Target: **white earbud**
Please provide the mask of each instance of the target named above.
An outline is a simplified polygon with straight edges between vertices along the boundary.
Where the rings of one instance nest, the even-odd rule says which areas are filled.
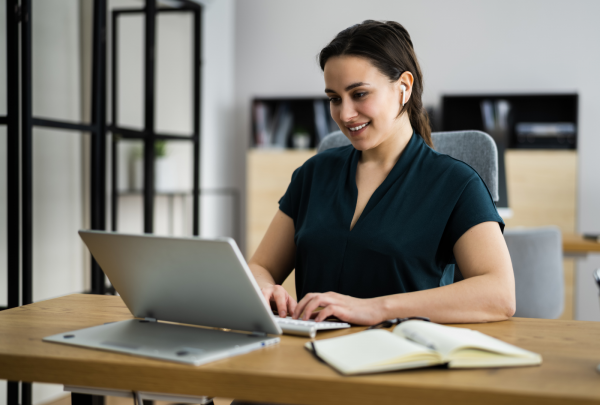
[[[406,102],[406,87],[403,83],[401,86],[402,92],[402,106],[404,106]]]

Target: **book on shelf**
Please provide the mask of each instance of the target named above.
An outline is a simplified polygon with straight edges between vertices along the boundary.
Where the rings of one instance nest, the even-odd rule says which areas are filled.
[[[265,103],[257,102],[254,106],[254,113],[255,135],[254,143],[257,146],[269,145],[271,142],[272,129],[270,123],[271,119],[270,116],[270,112],[268,107]]]
[[[270,146],[282,149],[286,147],[288,139],[293,127],[293,115],[289,103],[283,102],[277,106],[275,117],[272,124],[273,142]]]
[[[315,126],[317,134],[318,143],[320,143],[325,136],[330,132],[328,123],[327,118],[327,111],[324,100],[317,99],[313,101],[314,114],[315,118]]]
[[[522,349],[474,330],[452,327],[416,320],[400,323],[392,332],[382,329],[369,330],[339,337],[307,343],[305,347],[313,352],[313,345],[317,356],[341,373],[346,375],[371,373],[445,365],[449,368],[478,368],[528,366],[539,365],[543,361],[539,354]]]
[[[574,123],[568,122],[551,122],[545,123],[523,122],[515,124],[515,130],[518,136],[550,137],[563,136],[575,135],[576,131],[576,127]]]

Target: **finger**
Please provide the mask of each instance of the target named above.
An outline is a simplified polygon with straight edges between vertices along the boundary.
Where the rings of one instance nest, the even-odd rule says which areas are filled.
[[[319,312],[314,320],[317,322],[319,322],[323,321],[327,318],[336,314],[338,307],[339,306],[334,305],[330,305],[325,308]]]
[[[296,300],[290,296],[288,294],[288,310],[290,315],[294,314],[297,306]]]
[[[279,316],[283,318],[287,317],[287,292],[280,286],[276,286],[274,290],[274,294],[273,294],[276,304]]]
[[[296,307],[292,317],[295,319],[298,319],[304,310],[304,309],[307,304],[316,294],[312,293],[309,293],[304,296],[302,300],[298,303]]]
[[[304,320],[309,320],[313,312],[320,306],[325,307],[333,303],[328,299],[328,297],[323,294],[319,294],[309,301],[304,310],[302,318]]]

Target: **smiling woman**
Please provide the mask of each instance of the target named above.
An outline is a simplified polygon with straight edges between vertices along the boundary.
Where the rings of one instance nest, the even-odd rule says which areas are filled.
[[[510,259],[502,233],[504,226],[485,184],[471,167],[433,149],[428,119],[422,105],[423,79],[409,33],[397,22],[365,21],[340,32],[319,54],[319,63],[324,72],[325,91],[330,100],[332,117],[352,144],[320,153],[295,171],[287,191],[280,201],[279,209],[249,265],[265,296],[277,309],[280,315],[320,321],[332,316],[353,324],[372,325],[391,318],[425,316],[437,322],[464,323],[503,320],[513,315],[515,308],[514,278]],[[298,304],[279,284],[295,269]],[[452,284],[455,266],[460,268],[465,280]]]

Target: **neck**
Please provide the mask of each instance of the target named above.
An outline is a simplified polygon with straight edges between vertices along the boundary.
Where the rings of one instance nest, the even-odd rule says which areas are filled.
[[[406,146],[410,140],[413,133],[413,129],[405,113],[400,119],[399,127],[397,131],[389,136],[382,142],[375,147],[362,152],[361,163],[366,163],[380,165],[385,167],[394,166],[400,157]]]

